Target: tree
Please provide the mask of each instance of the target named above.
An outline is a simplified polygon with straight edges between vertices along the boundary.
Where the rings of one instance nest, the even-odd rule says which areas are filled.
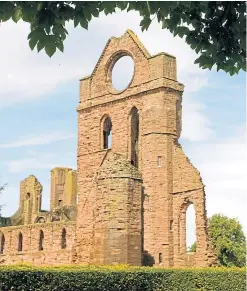
[[[209,220],[209,233],[213,247],[214,247],[216,252],[218,265],[229,267],[235,266],[242,267],[246,265],[246,240],[245,235],[240,224],[237,219],[233,218],[229,218],[221,214],[214,214]],[[196,251],[196,242],[194,242],[190,248],[190,252]]]
[[[190,252],[196,252],[196,242],[195,242],[190,246],[189,251]]]
[[[5,184],[1,186],[0,187],[0,196],[1,194],[5,188],[6,186],[6,184]],[[3,205],[0,205],[0,218],[1,216],[1,212]]]
[[[155,17],[164,29],[168,29],[175,36],[183,37],[193,50],[200,55],[194,62],[204,69],[211,69],[216,64],[217,70],[223,70],[231,75],[238,73],[241,69],[246,71],[246,2],[242,1],[153,1],[112,1],[108,2],[100,1],[36,1],[2,1],[0,4],[0,23],[11,19],[17,23],[20,19],[26,22],[30,23],[29,45],[32,50],[36,47],[39,53],[43,48],[50,57],[56,52],[56,48],[63,52],[64,48],[63,43],[68,33],[65,26],[68,21],[74,21],[74,27],[79,25],[85,29],[88,29],[88,25],[93,17],[99,17],[100,12],[107,14],[113,13],[117,10],[138,11],[142,19],[140,23],[142,31],[148,29]]]
[[[246,240],[245,235],[240,224],[237,219],[233,218],[229,218],[221,214],[214,214],[209,220],[209,231],[212,243],[215,249],[217,254],[218,262],[220,265],[229,267],[234,266],[240,267],[245,266],[246,262]]]

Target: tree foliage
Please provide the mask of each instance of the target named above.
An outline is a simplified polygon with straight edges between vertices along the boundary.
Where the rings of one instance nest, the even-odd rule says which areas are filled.
[[[190,246],[189,251],[190,252],[196,252],[196,242],[195,242]]]
[[[6,184],[2,185],[0,185],[0,196],[1,194],[5,188],[6,186]],[[3,206],[1,204],[0,206],[0,217],[1,215],[1,211]]]
[[[223,70],[231,75],[238,73],[241,69],[246,71],[246,2],[242,1],[143,1],[77,1],[2,1],[0,4],[0,21],[4,22],[11,19],[16,22],[20,20],[30,23],[30,34],[28,35],[29,45],[32,50],[36,47],[38,52],[44,49],[50,57],[55,53],[58,48],[61,52],[65,49],[63,44],[68,34],[65,26],[68,21],[73,21],[76,28],[79,24],[83,29],[88,29],[88,26],[93,17],[99,17],[100,12],[104,12],[107,15],[115,12],[119,10],[138,11],[142,19],[140,23],[142,31],[147,30],[155,17],[164,29],[168,29],[175,36],[183,37],[187,43],[199,56],[194,62],[204,69],[210,69],[216,64],[217,70]]]
[[[235,218],[229,218],[226,216],[219,214],[214,214],[209,220],[209,233],[211,240],[216,252],[218,264],[221,266],[230,267],[236,266],[238,267],[242,267],[246,265],[246,238],[241,225]],[[189,252],[196,252],[196,241],[191,246]]]
[[[212,243],[215,249],[217,254],[218,262],[220,265],[229,267],[234,266],[241,267],[246,265],[246,240],[244,232],[243,232],[241,224],[234,218],[229,218],[226,216],[219,214],[214,214],[209,220],[209,231]]]

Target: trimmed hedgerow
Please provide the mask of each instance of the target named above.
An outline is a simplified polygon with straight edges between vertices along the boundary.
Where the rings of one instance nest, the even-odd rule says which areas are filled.
[[[118,291],[122,290],[133,291],[194,291],[246,291],[245,269],[233,268],[214,268],[180,269],[173,269],[134,267],[88,267],[84,266],[66,267],[43,267],[21,266],[2,266],[0,269],[0,291],[17,291],[21,290],[46,291]]]

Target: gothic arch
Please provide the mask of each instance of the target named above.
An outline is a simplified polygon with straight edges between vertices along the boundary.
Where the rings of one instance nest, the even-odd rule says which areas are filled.
[[[132,165],[138,168],[139,164],[139,143],[140,137],[140,122],[139,111],[136,106],[133,106],[129,113],[129,159]]]
[[[110,116],[107,114],[106,114],[101,118],[100,135],[100,145],[101,149],[110,149],[112,146],[112,122]]]
[[[181,254],[185,254],[186,252],[186,214],[187,210],[190,205],[194,205],[194,208],[196,212],[194,201],[188,198],[185,198],[181,206],[179,211],[178,226],[178,230],[179,248],[179,253]],[[197,225],[196,226],[197,228]]]

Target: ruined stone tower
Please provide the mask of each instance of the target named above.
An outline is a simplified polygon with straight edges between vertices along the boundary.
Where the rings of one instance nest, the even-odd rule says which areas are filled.
[[[56,168],[51,171],[51,188],[50,211],[41,210],[42,187],[38,180],[32,175],[21,182],[20,207],[12,217],[0,218],[0,264],[10,264],[22,261],[37,264],[68,264],[72,263],[115,264],[178,266],[209,266],[215,261],[208,239],[204,186],[200,178],[200,174],[185,155],[178,141],[182,127],[182,95],[184,86],[177,81],[175,57],[162,53],[152,56],[146,50],[132,31],[128,30],[122,37],[109,39],[91,75],[80,81],[80,100],[78,108],[78,164],[77,172],[68,168]],[[131,81],[125,90],[119,91],[114,88],[112,82],[112,71],[116,62],[123,56],[130,56],[134,63],[134,73]],[[186,210],[190,204],[194,204],[196,219],[196,252],[191,254],[186,253]]]
[[[202,266],[211,264],[207,230],[204,187],[199,174],[185,155],[178,141],[181,131],[181,105],[184,86],[177,81],[175,57],[164,53],[152,56],[146,50],[132,31],[128,30],[121,38],[112,37],[107,43],[92,74],[80,81],[80,100],[78,108],[78,202],[77,227],[75,250],[77,262],[86,262],[106,264],[122,263],[173,266],[193,264]],[[128,87],[122,91],[117,91],[112,84],[112,70],[116,62],[123,56],[129,56],[133,59],[135,68],[133,77]],[[186,255],[186,232],[185,217],[186,209],[193,202],[196,214],[197,234],[197,252],[193,257]],[[111,132],[112,145],[109,149],[107,138]]]

